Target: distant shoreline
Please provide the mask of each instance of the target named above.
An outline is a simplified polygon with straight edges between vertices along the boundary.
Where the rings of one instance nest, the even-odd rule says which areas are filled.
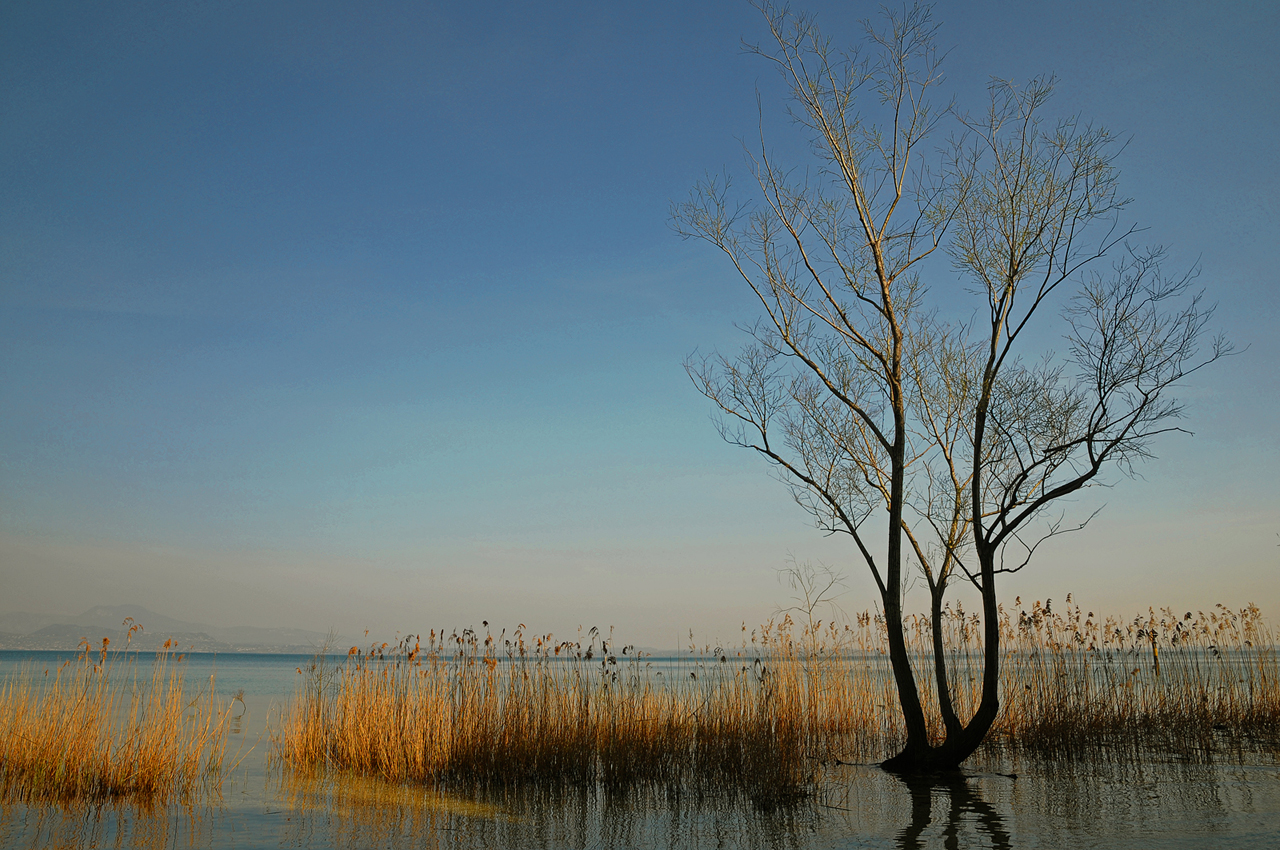
[[[319,647],[303,645],[269,646],[233,645],[213,642],[213,646],[184,641],[175,637],[173,650],[183,654],[202,655],[232,654],[239,655],[297,655],[314,656],[320,651]],[[75,645],[62,644],[54,645],[28,640],[33,636],[19,635],[0,635],[0,653],[44,652],[49,653],[79,653],[85,648],[77,641]],[[164,651],[163,640],[139,643],[136,639],[126,647],[122,636],[118,642],[112,635],[107,650],[112,653],[147,654]],[[96,640],[89,638],[89,650],[94,653],[101,650],[101,634]],[[331,651],[328,655],[345,657],[345,652]]]

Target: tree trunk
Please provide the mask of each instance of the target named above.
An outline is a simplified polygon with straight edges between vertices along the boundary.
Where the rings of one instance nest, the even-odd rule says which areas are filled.
[[[960,733],[963,725],[956,714],[949,685],[942,625],[943,600],[946,586],[942,581],[931,587],[931,623],[935,681],[939,707],[948,739]]]
[[[907,731],[907,741],[903,752],[883,764],[886,769],[893,769],[888,765],[896,759],[914,760],[926,757],[931,750],[924,713],[905,644],[901,608],[901,590],[896,594],[886,593],[885,598],[885,610],[891,668],[895,678],[899,700]],[[896,595],[897,599],[891,599],[890,595]]]
[[[885,771],[902,774],[916,774],[955,770],[980,746],[993,724],[999,709],[999,683],[1000,637],[994,574],[994,552],[989,552],[980,547],[984,628],[984,667],[982,696],[978,709],[967,725],[952,729],[949,723],[945,741],[935,748],[929,744],[918,694],[913,677],[906,684],[898,673],[899,667],[895,660],[892,621],[890,625],[890,655],[907,726],[908,738],[903,750],[880,764]],[[910,700],[919,716],[921,729],[914,735],[905,691],[904,684],[910,685]],[[939,652],[939,621],[934,619],[935,652]],[[903,642],[902,653],[907,675],[911,676],[910,667]],[[900,612],[896,621],[898,636],[903,636]],[[945,681],[945,660],[938,660],[943,666],[941,682]]]
[[[930,748],[925,717],[906,646],[903,623],[902,556],[902,518],[905,470],[906,420],[901,389],[899,352],[901,343],[901,333],[895,333],[893,370],[889,377],[893,389],[894,441],[890,451],[891,477],[891,491],[888,509],[888,526],[886,579],[883,596],[890,660],[907,731],[906,753],[911,753],[913,758],[927,753]],[[890,301],[886,295],[886,310]]]

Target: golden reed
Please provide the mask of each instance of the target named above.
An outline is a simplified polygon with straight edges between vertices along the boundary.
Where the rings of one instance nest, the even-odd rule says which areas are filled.
[[[793,683],[779,681],[761,665],[687,664],[680,671],[687,681],[656,671],[629,646],[618,652],[594,630],[575,641],[555,642],[549,634],[526,639],[522,626],[511,640],[473,632],[408,640],[390,651],[385,644],[365,653],[353,647],[345,664],[327,667],[322,658],[314,662],[274,739],[277,756],[293,768],[338,767],[395,781],[450,780],[468,784],[540,781],[619,784],[641,781],[674,782],[732,780],[765,797],[795,790],[805,767]]]
[[[869,611],[842,625],[817,621],[797,625],[789,615],[743,635],[739,647],[694,649],[680,662],[656,662],[591,630],[572,641],[555,641],[552,635],[528,637],[522,625],[510,636],[468,631],[351,650],[344,664],[314,660],[273,735],[273,757],[294,769],[336,768],[397,782],[455,782],[463,784],[676,782],[741,790],[758,800],[777,800],[803,793],[816,766],[824,761],[876,761],[893,753],[904,737],[886,651],[884,620]],[[1273,641],[1256,607],[1180,615],[1167,611],[1125,621],[1097,618],[1069,604],[1059,613],[1047,602],[1013,614],[1002,611],[1002,709],[986,749],[1011,748],[1058,757],[1154,747],[1204,755],[1227,740],[1278,736],[1280,681]],[[958,709],[976,707],[981,675],[981,623],[958,606],[947,609],[943,626]],[[924,616],[908,620],[909,641],[927,708],[933,707],[930,625]]]
[[[230,713],[215,698],[212,681],[194,697],[187,693],[180,656],[170,642],[156,655],[148,678],[137,670],[136,654],[110,650],[104,637],[101,650],[91,650],[85,641],[80,657],[40,676],[28,665],[0,685],[0,800],[7,802],[99,801],[123,797],[146,805],[192,800],[197,794],[216,789],[227,740]],[[130,637],[141,627],[127,621]]]

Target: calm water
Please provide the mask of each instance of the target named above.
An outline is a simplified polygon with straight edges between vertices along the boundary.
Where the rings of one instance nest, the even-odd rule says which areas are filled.
[[[223,786],[222,799],[198,808],[174,807],[146,814],[129,807],[0,806],[0,847],[431,848],[896,848],[927,847],[1270,848],[1280,846],[1280,768],[1274,754],[1255,754],[1214,764],[1189,764],[1173,759],[1149,759],[1139,763],[1058,764],[1035,760],[977,763],[965,777],[943,782],[908,784],[868,765],[828,769],[819,796],[782,811],[762,812],[743,800],[641,790],[620,796],[597,792],[524,792],[480,798],[356,779],[304,782],[266,767],[266,723],[293,691],[310,656],[192,654],[187,660],[188,685],[215,681],[218,692],[229,697],[243,689],[245,710],[233,725],[231,751],[243,758]],[[0,678],[24,661],[52,670],[72,653],[0,652]]]

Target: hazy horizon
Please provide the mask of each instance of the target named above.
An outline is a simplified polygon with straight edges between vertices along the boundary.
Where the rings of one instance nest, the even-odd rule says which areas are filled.
[[[172,618],[220,625],[386,634],[492,625],[569,636],[580,626],[615,627],[621,641],[660,648],[739,639],[792,595],[775,575],[789,560],[828,564],[847,574],[846,612],[874,608],[875,588],[845,539],[824,538],[757,457],[721,442],[681,364],[690,351],[735,350],[756,308],[721,256],[671,232],[668,207],[708,172],[748,177],[740,146],[762,127],[784,161],[803,163],[804,140],[786,118],[774,70],[739,47],[769,35],[749,4],[505,4],[496,16],[473,6],[306,4],[117,7],[12,2],[0,9],[0,572],[4,611],[74,615],[95,605],[137,604]],[[1239,352],[1186,382],[1187,430],[1156,442],[1156,459],[1067,505],[1069,522],[1106,506],[1086,530],[1048,542],[1024,572],[1001,578],[1001,599],[1073,599],[1090,611],[1127,617],[1156,605],[1183,611],[1257,603],[1273,622],[1280,614],[1279,287],[1272,256],[1280,242],[1280,168],[1274,155],[1280,12],[1272,4],[1136,6],[948,2],[935,4],[950,96],[979,109],[988,79],[1058,75],[1052,115],[1078,114],[1130,140],[1118,166],[1142,240],[1169,246],[1169,270],[1201,269],[1198,281]],[[800,3],[838,46],[854,44],[877,5],[828,1]],[[943,264],[928,268],[938,286],[955,281]]]

